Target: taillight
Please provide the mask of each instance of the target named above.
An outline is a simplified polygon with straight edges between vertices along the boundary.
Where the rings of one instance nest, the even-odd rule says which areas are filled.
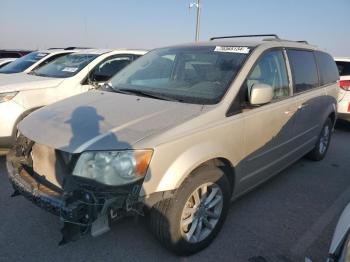
[[[340,80],[339,83],[340,88],[341,88],[346,91],[350,91],[350,80]]]
[[[348,112],[350,112],[350,101],[348,104]]]

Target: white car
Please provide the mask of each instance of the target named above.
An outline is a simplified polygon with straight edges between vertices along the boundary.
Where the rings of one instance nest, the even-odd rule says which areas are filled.
[[[88,49],[83,51],[63,56],[42,67],[27,74],[25,73],[4,75],[0,77],[0,154],[6,153],[13,143],[17,135],[17,123],[30,113],[39,108],[60,100],[98,87],[105,83],[120,70],[146,52],[142,50],[106,50]]]
[[[0,68],[1,68],[15,60],[17,59],[15,58],[3,58],[5,59],[0,59]]]
[[[338,100],[338,117],[341,119],[345,120],[350,121],[350,57],[347,58],[343,57],[338,57],[334,59],[336,63],[339,71],[340,76],[339,87],[340,85],[340,90]]]
[[[32,52],[28,54],[17,59],[12,63],[7,65],[0,68],[0,77],[5,74],[14,74],[23,72],[28,73],[43,66],[60,57],[71,53],[80,51],[82,49],[71,47],[63,49],[59,48],[55,48],[44,50]]]

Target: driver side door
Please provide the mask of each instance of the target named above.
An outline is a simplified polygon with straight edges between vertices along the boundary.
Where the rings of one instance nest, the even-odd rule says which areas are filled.
[[[243,174],[240,182],[245,189],[249,189],[264,180],[275,174],[288,164],[293,156],[290,154],[293,150],[294,122],[294,117],[297,105],[296,100],[292,95],[292,86],[289,80],[290,72],[287,67],[286,60],[287,58],[285,52],[281,49],[273,49],[262,54],[248,76],[242,88],[244,96],[243,110],[242,114],[244,121],[244,139],[245,157],[241,163]],[[274,90],[274,95],[273,99],[270,103],[258,106],[253,106],[249,104],[249,98],[251,87],[257,83],[270,85]]]

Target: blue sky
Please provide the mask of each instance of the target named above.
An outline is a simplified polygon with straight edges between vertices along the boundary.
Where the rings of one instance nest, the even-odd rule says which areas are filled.
[[[88,46],[106,48],[151,48],[180,43],[193,41],[194,37],[196,9],[189,10],[188,4],[196,0],[55,0],[0,0],[0,48],[40,48],[70,46]],[[349,26],[350,0],[211,0],[203,0],[202,24],[201,29],[201,40],[207,40],[210,36],[244,34],[269,33],[276,33],[284,38],[299,40],[306,40],[323,48],[334,55],[350,56],[350,30]]]

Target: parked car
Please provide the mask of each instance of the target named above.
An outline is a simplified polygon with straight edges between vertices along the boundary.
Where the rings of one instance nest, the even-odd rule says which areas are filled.
[[[338,113],[340,119],[344,119],[345,120],[350,121],[350,58],[340,57],[336,57],[335,60],[339,71],[340,77],[340,81],[339,83],[340,89],[338,101]]]
[[[333,58],[328,54],[309,44],[283,40],[276,37],[253,42],[213,39],[209,42],[181,45],[157,49],[140,58],[111,79],[108,91],[94,91],[69,98],[41,109],[28,116],[19,124],[20,136],[7,158],[8,173],[16,195],[20,193],[42,208],[59,216],[64,223],[62,244],[89,233],[95,237],[109,230],[110,222],[126,215],[147,214],[154,233],[163,245],[180,255],[187,255],[200,251],[211,243],[222,227],[229,208],[229,202],[270,178],[306,154],[311,160],[323,160],[329,146],[336,115],[339,75]]]
[[[2,58],[4,59],[0,59],[0,68],[1,68],[15,60],[17,59],[15,58]]]
[[[12,74],[24,72],[24,73],[28,73],[42,66],[47,64],[56,59],[62,56],[75,52],[79,51],[79,49],[72,48],[64,49],[58,49],[54,48],[54,49],[43,50],[30,53],[16,60],[15,62],[1,68],[0,71],[0,77],[2,77],[2,74]]]
[[[0,78],[0,153],[5,154],[12,145],[17,135],[17,123],[29,114],[39,108],[49,104],[60,100],[95,88],[107,81],[118,71],[141,55],[146,51],[136,50],[106,50],[88,49],[83,51],[78,52],[59,57],[50,63],[35,70],[27,74],[23,73],[19,74],[6,75]]]
[[[350,208],[350,204],[348,204],[342,213],[337,224],[331,243],[330,249],[329,251],[328,262],[346,262],[350,261]]]
[[[32,50],[28,50],[14,49],[0,49],[0,59],[5,58],[18,58],[28,54],[31,52],[32,52]]]

